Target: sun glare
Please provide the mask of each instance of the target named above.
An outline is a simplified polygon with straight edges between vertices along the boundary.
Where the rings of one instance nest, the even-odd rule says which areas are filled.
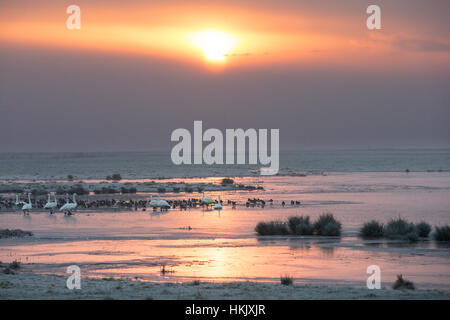
[[[218,62],[225,61],[227,55],[231,53],[236,47],[238,42],[237,38],[231,34],[222,31],[216,30],[204,30],[202,31],[195,32],[190,35],[189,40],[190,44],[200,50],[203,54],[206,60],[214,62]]]

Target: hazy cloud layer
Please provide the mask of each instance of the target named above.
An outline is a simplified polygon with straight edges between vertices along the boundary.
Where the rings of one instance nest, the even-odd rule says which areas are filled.
[[[450,147],[450,94],[448,18],[449,1],[383,1],[383,32],[374,37],[364,35],[367,31],[363,30],[357,41],[348,43],[355,46],[354,52],[333,65],[313,63],[270,64],[226,69],[220,72],[212,72],[200,66],[166,58],[133,54],[22,44],[0,43],[0,151],[68,151],[167,150],[171,147],[170,134],[174,129],[182,127],[192,129],[193,120],[203,120],[205,128],[280,128],[281,148],[376,147]],[[276,2],[259,0],[242,2],[227,1],[228,5],[244,5],[257,8],[318,13],[322,11],[345,19],[358,14],[364,22],[364,11],[358,10],[366,4],[360,1],[345,1],[339,7],[336,1],[288,1]],[[389,48],[372,60],[370,51],[361,49],[378,41]],[[417,28],[409,34],[390,29],[390,24],[394,24],[393,15],[397,26],[404,21]],[[318,56],[327,55],[333,56],[333,52],[312,48],[304,50]],[[234,57],[251,60],[258,53],[248,51],[248,55]],[[111,5],[120,3],[115,1],[105,1]]]

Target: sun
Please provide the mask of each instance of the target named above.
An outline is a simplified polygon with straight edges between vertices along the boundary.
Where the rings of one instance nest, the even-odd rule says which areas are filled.
[[[226,56],[232,52],[236,48],[238,43],[238,39],[233,35],[222,31],[216,30],[202,30],[190,34],[189,39],[190,44],[200,50],[203,54],[206,60],[213,62],[222,62],[226,60]]]

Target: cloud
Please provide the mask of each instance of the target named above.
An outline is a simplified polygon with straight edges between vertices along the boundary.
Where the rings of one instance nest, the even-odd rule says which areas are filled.
[[[405,50],[412,51],[420,51],[441,52],[445,52],[450,51],[450,43],[432,39],[410,38],[400,36],[396,36],[392,42],[395,47]]]
[[[253,53],[247,52],[243,53],[235,53],[225,54],[225,56],[234,57],[245,57],[253,55]]]
[[[369,35],[368,41],[353,41],[352,43],[356,45],[363,46],[367,46],[368,43],[375,44],[383,44],[389,47],[407,51],[422,52],[446,52],[450,51],[450,42],[437,39],[428,38],[422,37],[416,37],[407,35],[397,34],[389,34],[378,32],[370,32]]]

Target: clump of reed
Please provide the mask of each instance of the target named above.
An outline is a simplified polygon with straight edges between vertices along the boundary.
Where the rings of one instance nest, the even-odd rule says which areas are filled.
[[[120,192],[116,189],[111,187],[103,187],[99,189],[95,189],[94,192],[96,194],[115,194]]]
[[[8,267],[7,267],[3,269],[3,273],[6,274],[14,275],[15,273],[13,270]]]
[[[133,194],[137,192],[137,189],[134,187],[127,188],[125,187],[121,187],[121,193],[124,194],[131,193]]]
[[[280,283],[283,285],[288,286],[293,285],[293,278],[289,276],[285,275],[287,276],[281,276],[280,279]]]
[[[388,222],[385,229],[384,234],[387,239],[396,240],[402,240],[417,241],[419,237],[418,231],[416,225],[405,220],[401,218],[396,218],[398,219],[393,219]]]
[[[393,240],[403,240],[416,241],[420,238],[427,238],[431,231],[431,226],[427,223],[423,221],[417,224],[411,223],[401,218],[397,218],[389,221],[385,226],[381,223],[375,220],[370,221],[364,224],[362,228],[360,229],[359,234],[362,238],[385,238]]]
[[[230,178],[223,178],[221,182],[222,185],[230,185],[234,184],[234,180]]]
[[[58,195],[71,194],[75,193],[78,195],[85,195],[89,194],[89,190],[85,189],[82,184],[78,184],[68,187],[58,187],[56,191],[57,196]]]
[[[416,225],[417,230],[419,237],[427,238],[428,237],[430,233],[432,228],[431,227],[429,224],[423,221],[417,224]]]
[[[314,228],[315,232],[317,235],[328,236],[340,236],[341,232],[341,223],[336,220],[332,214],[328,213],[321,215],[318,219],[314,224]]]
[[[21,268],[21,263],[19,261],[15,260],[9,264],[8,267],[8,268],[13,270],[17,270]]]
[[[267,222],[259,222],[255,228],[255,231],[260,235],[285,235],[289,234],[289,230],[285,222],[277,221],[271,221]]]
[[[396,290],[415,290],[415,285],[411,281],[404,279],[402,275],[397,275],[397,279],[393,285],[393,287],[392,288]]]
[[[110,177],[109,174],[106,178],[106,180],[109,180],[118,181],[122,179],[121,175],[117,173],[114,173],[116,174],[112,174]]]
[[[439,227],[435,227],[435,231],[433,235],[433,238],[437,241],[450,241],[450,226],[446,225],[446,226]]]
[[[315,223],[311,223],[309,216],[292,216],[288,218],[287,222],[277,221],[261,222],[256,226],[255,231],[260,235],[309,235],[332,236],[340,236],[341,232],[341,223],[336,220],[332,214],[327,213],[320,216]]]
[[[374,220],[373,220],[364,224],[359,233],[362,238],[382,238],[384,235],[384,225]]]
[[[292,216],[288,218],[288,225],[290,232],[291,233],[297,235],[313,235],[314,233],[314,227],[311,223],[310,221],[310,217],[308,216],[302,217],[304,216]]]
[[[33,236],[33,233],[29,231],[25,231],[18,229],[11,230],[9,229],[1,229],[0,232],[0,238],[19,237],[29,236]]]

